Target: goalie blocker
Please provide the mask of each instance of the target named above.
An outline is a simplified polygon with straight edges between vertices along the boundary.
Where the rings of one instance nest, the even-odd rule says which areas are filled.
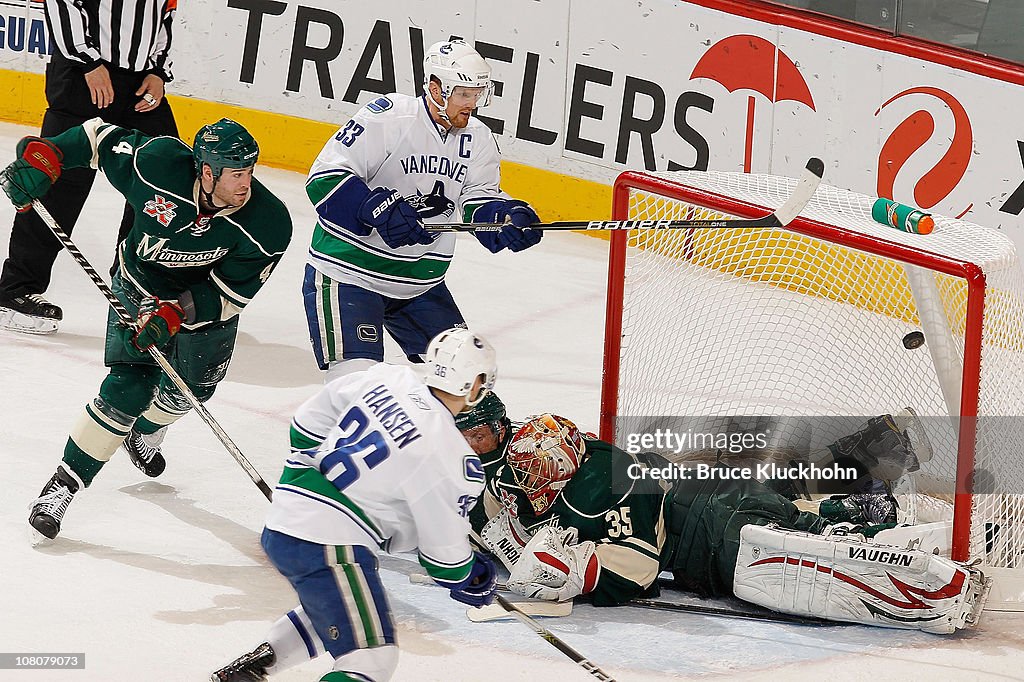
[[[833,535],[825,537],[771,526],[745,525],[741,531],[741,540],[734,576],[733,590],[736,597],[782,612],[885,627],[916,629],[937,634],[948,634],[977,624],[991,585],[991,579],[975,568],[926,552],[867,542],[859,535]]]

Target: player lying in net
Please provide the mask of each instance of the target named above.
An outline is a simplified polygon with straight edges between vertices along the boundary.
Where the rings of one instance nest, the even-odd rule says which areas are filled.
[[[976,623],[990,584],[980,571],[932,554],[871,543],[863,535],[896,518],[891,496],[855,495],[827,501],[821,515],[799,510],[792,501],[756,480],[677,480],[670,482],[628,476],[629,466],[662,466],[658,455],[631,455],[608,443],[581,433],[568,419],[548,414],[532,418],[516,431],[493,400],[459,419],[465,437],[491,467],[482,503],[487,524],[482,530],[483,539],[510,569],[509,589],[530,597],[562,601],[586,594],[596,606],[619,605],[650,590],[661,571],[670,571],[678,588],[713,596],[734,596],[778,611],[867,624],[949,633]],[[897,444],[897,456],[913,455],[909,439],[886,419],[873,419],[857,439],[861,458],[878,460],[868,446],[882,442]]]

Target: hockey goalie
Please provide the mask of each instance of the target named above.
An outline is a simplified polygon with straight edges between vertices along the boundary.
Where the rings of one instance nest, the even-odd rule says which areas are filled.
[[[733,596],[780,612],[848,622],[949,634],[977,623],[991,582],[977,568],[926,552],[872,542],[874,533],[895,526],[897,503],[889,493],[851,494],[823,501],[817,514],[800,510],[790,499],[757,480],[724,478],[666,481],[640,475],[640,469],[661,466],[665,461],[655,454],[633,455],[583,433],[569,420],[551,413],[533,417],[517,428],[510,423],[496,395],[470,412],[459,415],[458,425],[484,461],[493,461],[478,520],[484,541],[510,570],[509,589],[529,597],[562,601],[585,595],[597,606],[621,605],[636,597],[652,595],[660,572],[672,572],[674,586],[706,596]],[[862,431],[842,439],[843,457],[856,457],[868,471],[895,465],[911,472],[918,465],[911,440],[892,417],[872,418]]]

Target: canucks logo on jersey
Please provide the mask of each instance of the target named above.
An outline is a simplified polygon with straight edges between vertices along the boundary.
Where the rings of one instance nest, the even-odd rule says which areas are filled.
[[[421,219],[427,219],[438,216],[449,217],[455,210],[455,203],[446,197],[444,191],[444,183],[437,179],[430,194],[423,195],[417,190],[416,195],[404,198],[407,202],[415,208]]]

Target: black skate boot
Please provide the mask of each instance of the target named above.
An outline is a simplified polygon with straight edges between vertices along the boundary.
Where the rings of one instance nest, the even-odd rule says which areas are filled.
[[[39,294],[27,294],[16,296],[0,294],[0,328],[18,332],[40,334],[50,334],[56,332],[62,317],[62,312],[61,308],[51,303]]]
[[[247,653],[211,675],[212,682],[260,682],[268,679],[266,668],[272,666],[276,661],[276,656],[269,643],[264,642],[251,652]]]
[[[59,465],[56,472],[43,489],[31,508],[29,520],[30,525],[38,532],[47,538],[54,539],[59,533],[63,516],[79,488],[78,482]]]
[[[166,464],[160,448],[168,427],[164,427],[151,434],[143,434],[133,429],[125,439],[123,447],[130,457],[133,464],[149,477],[156,477],[163,473]]]

